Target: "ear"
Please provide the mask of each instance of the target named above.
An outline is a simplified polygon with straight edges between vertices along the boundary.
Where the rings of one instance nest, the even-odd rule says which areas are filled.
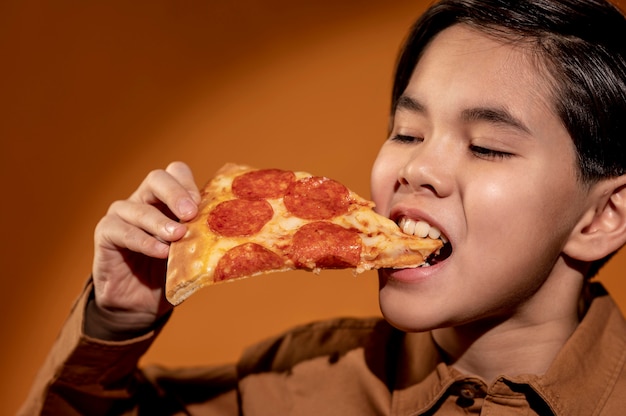
[[[626,175],[601,181],[591,187],[589,196],[591,201],[589,208],[577,224],[564,248],[564,253],[572,258],[586,262],[599,260],[616,251],[626,243]]]

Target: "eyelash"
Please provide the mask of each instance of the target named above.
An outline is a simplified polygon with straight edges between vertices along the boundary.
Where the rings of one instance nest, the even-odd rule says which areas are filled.
[[[390,140],[395,141],[401,143],[408,143],[421,142],[423,139],[412,136],[405,135],[399,134],[395,134]]]
[[[509,158],[513,156],[513,154],[507,152],[499,151],[479,146],[474,145],[470,145],[469,148],[472,153],[477,157],[485,159],[504,159]],[[409,144],[423,141],[423,139],[417,137],[399,134],[395,134],[391,139],[391,140],[396,142]]]
[[[470,145],[470,149],[472,153],[478,157],[486,159],[504,159],[509,158],[513,156],[513,154],[507,152],[499,151],[487,148],[485,148],[480,146]]]

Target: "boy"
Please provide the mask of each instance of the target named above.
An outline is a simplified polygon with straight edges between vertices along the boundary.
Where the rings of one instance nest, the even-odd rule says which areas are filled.
[[[236,366],[173,372],[152,368],[138,371],[135,366],[172,310],[161,294],[168,243],[182,237],[186,228],[157,208],[166,205],[180,221],[195,217],[199,193],[187,165],[176,162],[163,171],[153,171],[128,200],[114,203],[96,228],[93,282],[76,306],[35,385],[23,412],[118,414],[141,412],[148,414],[380,414],[616,415],[626,406],[626,324],[616,306],[601,288],[588,282],[600,265],[626,242],[626,154],[623,143],[626,136],[626,19],[611,5],[599,0],[525,1],[448,0],[433,5],[415,25],[400,56],[393,91],[390,136],[381,149],[372,171],[372,196],[380,213],[393,219],[409,234],[416,219],[439,229],[449,242],[430,268],[380,271],[380,304],[385,320],[336,320],[307,325],[248,349]]]

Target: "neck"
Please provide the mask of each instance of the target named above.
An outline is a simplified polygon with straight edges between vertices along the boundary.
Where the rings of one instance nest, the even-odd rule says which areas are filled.
[[[546,298],[547,302],[537,304],[536,299],[508,316],[482,320],[459,326],[437,329],[433,331],[434,340],[447,356],[449,364],[464,374],[477,376],[488,382],[494,381],[501,375],[514,376],[522,374],[535,374],[540,375],[546,372],[556,356],[576,328],[579,322],[578,301],[582,287],[572,283],[561,296]]]
[[[566,320],[562,322],[550,322],[533,326],[507,329],[495,328],[486,332],[478,338],[474,338],[468,335],[464,328],[451,328],[434,331],[435,341],[445,352],[451,365],[464,374],[476,375],[489,382],[494,380],[501,375],[514,376],[522,374],[541,374],[545,373],[556,356],[576,327],[577,321]],[[447,347],[454,344],[453,348]]]

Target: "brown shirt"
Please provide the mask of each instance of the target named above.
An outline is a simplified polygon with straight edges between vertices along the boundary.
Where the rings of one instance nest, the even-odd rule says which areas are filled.
[[[88,299],[87,292],[78,301],[35,382],[21,413],[61,415],[85,414],[300,415],[546,415],[572,416],[577,415],[617,415],[626,413],[626,324],[618,308],[599,285],[595,285],[596,293],[582,322],[544,375],[502,376],[491,384],[461,374],[445,364],[429,333],[407,334],[394,329],[381,319],[339,319],[302,326],[247,349],[238,364],[215,368],[198,368],[171,370],[155,367],[137,369],[137,361],[155,339],[155,332],[124,342],[105,342],[87,337],[82,331],[84,310]]]

